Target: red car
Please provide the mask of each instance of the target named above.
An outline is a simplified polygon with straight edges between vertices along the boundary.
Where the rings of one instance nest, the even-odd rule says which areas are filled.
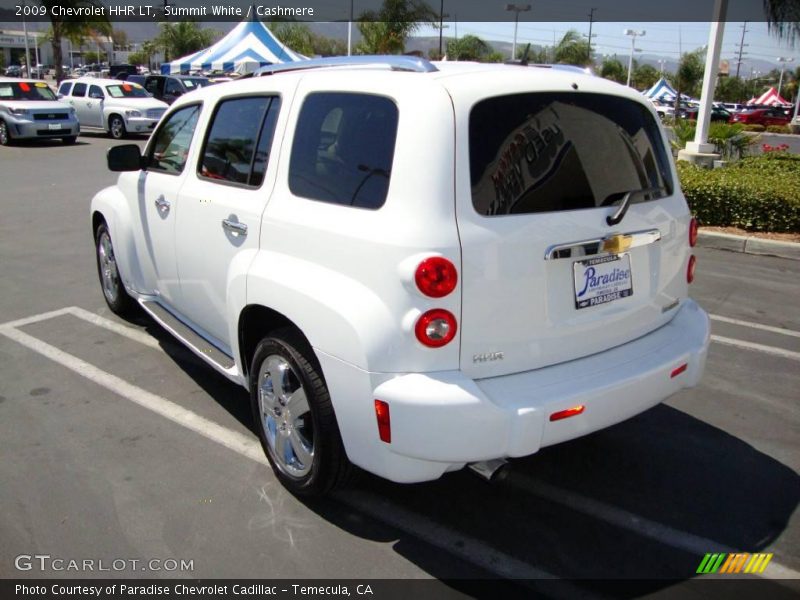
[[[763,108],[749,109],[732,115],[730,123],[754,124],[758,124],[766,126],[775,125],[788,125],[791,121],[791,117],[781,108],[771,107],[773,108]]]

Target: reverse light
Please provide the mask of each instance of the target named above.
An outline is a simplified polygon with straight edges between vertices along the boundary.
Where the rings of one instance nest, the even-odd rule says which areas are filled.
[[[694,247],[696,245],[698,237],[698,222],[696,218],[692,218],[690,222],[689,229],[689,243],[690,247]]]
[[[443,309],[433,309],[420,316],[415,327],[415,333],[417,338],[423,345],[433,348],[438,348],[447,344],[454,339],[457,329],[457,324],[454,315],[448,311]]]
[[[458,280],[458,276],[456,268],[451,261],[443,257],[435,256],[423,260],[418,266],[415,273],[415,281],[418,288],[421,292],[427,296],[435,298],[440,298],[449,294],[455,289]]]
[[[583,404],[560,411],[556,412],[550,415],[549,419],[551,422],[561,420],[582,414],[586,408]]]
[[[696,257],[693,255],[691,255],[688,262],[686,278],[687,278],[687,283],[691,284],[694,280],[696,264]]]
[[[386,443],[391,443],[391,427],[389,406],[387,402],[381,400],[375,399],[374,402],[380,440]]]

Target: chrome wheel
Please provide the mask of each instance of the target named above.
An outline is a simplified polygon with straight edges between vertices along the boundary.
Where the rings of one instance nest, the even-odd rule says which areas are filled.
[[[7,126],[4,121],[0,121],[0,145],[7,145],[9,142],[9,135]]]
[[[257,386],[259,413],[270,456],[278,469],[288,476],[296,479],[304,477],[310,473],[314,457],[314,435],[312,417],[306,393],[298,376],[284,357],[272,353],[262,362],[258,373]]]
[[[109,303],[115,303],[119,297],[120,291],[120,284],[119,275],[115,259],[110,237],[107,231],[103,230],[98,239],[97,245],[98,261],[101,278],[101,285],[105,296]]]
[[[112,117],[110,124],[110,130],[111,136],[115,139],[120,139],[124,136],[125,132],[125,127],[123,122],[121,118],[117,117]]]

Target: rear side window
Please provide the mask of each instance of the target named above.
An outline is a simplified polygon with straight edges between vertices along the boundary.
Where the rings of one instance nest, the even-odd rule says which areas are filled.
[[[214,115],[205,144],[199,169],[199,175],[212,180],[258,187],[262,184],[280,103],[278,97],[241,97],[220,102]]]
[[[87,86],[85,83],[75,83],[71,95],[74,97],[84,97],[86,92]]]
[[[289,174],[289,186],[292,194],[315,200],[363,208],[378,209],[384,204],[389,187],[398,123],[398,111],[394,102],[385,97],[352,93],[315,93],[306,98],[300,113],[291,154]]]
[[[646,107],[628,99],[589,93],[530,93],[489,98],[477,104],[471,111],[469,129],[470,165],[473,206],[478,213],[487,216],[562,211],[609,206],[619,203],[628,191],[653,189],[650,193],[633,195],[632,202],[641,202],[671,194],[673,190],[668,157],[658,126]]]

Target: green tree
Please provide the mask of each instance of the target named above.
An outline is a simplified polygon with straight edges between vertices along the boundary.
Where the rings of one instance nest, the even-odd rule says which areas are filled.
[[[212,44],[214,40],[215,34],[213,30],[201,28],[197,22],[191,21],[183,21],[174,23],[161,23],[159,34],[154,40],[156,47],[164,51],[166,61],[196,52]]]
[[[91,30],[98,30],[110,34],[112,28],[106,17],[91,21],[87,21],[81,18],[64,18],[56,16],[57,10],[54,14],[53,8],[66,9],[81,9],[104,6],[100,0],[39,0],[40,4],[47,9],[51,25],[48,36],[52,46],[56,81],[60,82],[63,78],[63,72],[62,67],[63,63],[62,40],[66,38],[72,41],[79,40],[78,47],[89,34]]]
[[[745,101],[750,98],[748,97],[745,83],[741,78],[735,77],[721,77],[717,83],[715,91],[715,100],[723,102],[729,102],[740,103]]]
[[[625,83],[627,79],[626,67],[615,57],[613,58],[605,58],[601,65],[600,72],[601,77],[620,83]]]
[[[422,0],[384,0],[380,11],[367,11],[361,15],[358,26],[363,38],[356,47],[355,52],[361,54],[399,54],[404,52],[406,38],[424,23],[434,23],[438,21],[438,14]]]
[[[651,65],[647,64],[640,64],[642,65],[637,65],[633,72],[633,81],[634,79],[636,89],[646,90],[653,86],[660,78],[660,74],[658,70]]]
[[[491,46],[479,37],[472,35],[466,35],[458,39],[452,39],[447,42],[446,51],[449,60],[462,61],[480,61],[490,54],[493,50]]]
[[[118,28],[114,28],[111,35],[113,42],[114,48],[118,50],[127,50],[129,46],[129,41],[127,33],[123,30]]]
[[[680,106],[680,100],[681,94],[696,96],[698,92],[698,88],[704,73],[704,52],[701,48],[692,52],[684,53],[680,60],[676,72],[672,78],[672,84],[676,91],[675,108],[676,114]]]
[[[278,40],[284,44],[290,49],[304,55],[310,56],[315,54],[314,41],[314,36],[308,26],[300,23],[288,22],[283,21],[270,24],[269,28]]]
[[[545,46],[534,46],[532,44],[528,53],[528,64],[548,64],[548,57],[552,55],[552,48]],[[516,59],[522,59],[525,53],[527,45],[524,46],[518,45],[516,51]]]
[[[588,40],[584,40],[582,36],[577,30],[572,29],[567,31],[555,47],[554,58],[554,63],[568,64],[580,66],[585,66],[591,62]]]

